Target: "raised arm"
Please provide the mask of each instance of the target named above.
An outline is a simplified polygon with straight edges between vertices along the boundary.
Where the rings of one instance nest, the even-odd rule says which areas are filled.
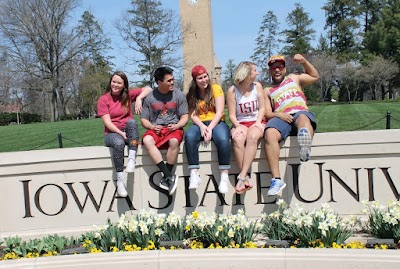
[[[288,75],[293,79],[302,87],[315,83],[319,78],[319,74],[315,67],[302,55],[297,53],[294,57],[294,62],[302,64],[305,70],[305,73],[298,75],[292,74]]]

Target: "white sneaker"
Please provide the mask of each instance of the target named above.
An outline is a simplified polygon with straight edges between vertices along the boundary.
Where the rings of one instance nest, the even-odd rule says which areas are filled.
[[[229,178],[228,174],[224,173],[222,175],[221,173],[221,178],[220,182],[219,187],[218,189],[221,194],[226,194],[228,191]]]
[[[301,128],[298,132],[297,137],[300,150],[299,153],[299,157],[302,162],[306,162],[310,159],[310,155],[312,143],[312,138],[307,128]]]
[[[129,173],[134,173],[135,167],[135,158],[128,158],[128,164],[127,162],[126,172]]]
[[[277,194],[283,190],[286,186],[286,183],[281,179],[272,178],[271,181],[271,183],[269,191],[267,193],[268,196],[272,196]]]
[[[189,185],[189,189],[195,189],[200,185],[201,181],[201,179],[198,173],[199,172],[193,171],[191,171],[189,180],[190,184]]]
[[[119,195],[119,196],[124,197],[128,196],[127,195],[127,192],[124,180],[123,173],[122,176],[118,175],[117,176],[117,191]]]

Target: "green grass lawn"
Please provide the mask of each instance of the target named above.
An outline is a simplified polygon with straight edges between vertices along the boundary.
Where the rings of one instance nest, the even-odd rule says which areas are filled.
[[[40,123],[20,125],[0,126],[0,152],[22,151],[38,149],[46,149],[59,148],[59,143],[58,134],[61,133],[63,147],[73,147],[103,145],[103,125],[101,119],[95,119],[77,120],[69,121]],[[310,106],[310,110],[315,113],[318,127],[316,132],[333,132],[363,130],[377,130],[386,128],[386,115],[387,111],[391,111],[391,129],[400,129],[400,102],[389,101],[385,102],[377,102],[367,102],[352,104],[327,104]],[[140,130],[140,134],[143,134],[144,130],[139,122]],[[191,125],[191,121],[186,127],[187,128]]]
[[[310,110],[315,113],[317,124],[317,132],[336,132],[362,130],[377,130],[386,128],[386,117],[387,111],[390,111],[391,119],[391,129],[400,129],[400,102],[388,102],[367,102],[351,104],[333,104],[310,106]]]

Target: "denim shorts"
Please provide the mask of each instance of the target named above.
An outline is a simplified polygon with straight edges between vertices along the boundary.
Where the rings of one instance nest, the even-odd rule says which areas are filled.
[[[298,116],[302,114],[306,115],[310,120],[312,126],[315,131],[317,126],[315,118],[314,113],[307,111],[300,111],[294,114],[293,115],[293,119],[292,123],[289,123],[280,119],[280,118],[276,117],[269,119],[266,125],[266,129],[270,128],[274,128],[278,130],[281,134],[282,140],[286,139],[289,135],[297,135],[297,131],[298,131],[295,123]]]

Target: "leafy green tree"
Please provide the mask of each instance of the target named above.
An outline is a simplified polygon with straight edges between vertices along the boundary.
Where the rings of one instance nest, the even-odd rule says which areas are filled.
[[[372,25],[376,23],[379,19],[381,14],[380,11],[384,2],[381,0],[360,0],[360,6],[361,18],[364,30],[364,34],[365,33],[370,30]]]
[[[93,14],[88,11],[84,11],[79,22],[77,29],[77,31],[83,43],[85,48],[82,52],[83,59],[90,59],[94,66],[95,72],[99,68],[101,68],[107,65],[111,65],[110,58],[112,57],[104,55],[111,49],[111,39],[106,37],[100,24],[95,18]]]
[[[292,12],[287,15],[286,22],[291,28],[286,29],[282,32],[285,37],[284,41],[287,45],[283,47],[282,52],[283,54],[292,55],[297,54],[295,53],[307,54],[312,50],[311,42],[314,38],[315,30],[311,26],[313,22],[313,19],[309,18],[309,13],[305,12],[304,8],[302,7],[300,3],[296,3],[295,8]]]
[[[377,55],[381,55],[384,59],[393,60],[400,66],[400,26],[400,2],[397,0],[386,0],[382,6],[381,13],[377,22],[372,25],[370,30],[365,35],[364,41],[365,53],[365,57],[370,58],[367,54]],[[389,83],[389,92],[393,92],[394,88],[400,84],[400,74],[398,71],[397,74]]]
[[[365,48],[370,52],[381,55],[387,59],[394,59],[399,65],[400,63],[400,18],[400,1],[396,0],[387,0],[382,10],[382,13],[379,20],[373,25],[372,24],[371,30],[366,33],[364,41]]]
[[[234,60],[233,59],[229,59],[225,66],[225,70],[223,72],[224,78],[222,83],[222,87],[225,92],[230,86],[234,84],[234,80],[233,78],[235,70],[237,66],[234,64]]]
[[[319,39],[319,43],[316,48],[315,51],[316,52],[319,54],[331,54],[331,52],[329,46],[329,42],[326,36],[325,36],[321,34]]]
[[[79,85],[74,85],[73,91],[76,106],[79,114],[85,117],[89,117],[95,113],[97,100],[106,88],[108,83],[111,69],[111,57],[107,55],[108,50],[111,49],[111,39],[106,37],[101,26],[94,16],[89,11],[85,11],[82,15],[78,25],[77,30],[85,47],[81,54],[82,58],[78,66],[81,66],[81,73],[79,83]]]
[[[139,67],[138,75],[145,77],[144,84],[151,84],[153,80],[152,75],[155,69],[160,66],[165,65],[176,67],[179,62],[175,52],[181,45],[181,32],[179,18],[172,10],[163,9],[161,2],[153,0],[131,0],[132,6],[122,17],[116,24],[116,27],[127,44],[129,48],[136,52],[133,61]]]
[[[251,58],[257,65],[261,70],[261,76],[260,81],[264,82],[268,81],[268,60],[275,52],[278,47],[277,41],[278,29],[279,26],[277,18],[272,11],[268,11],[264,16],[256,40],[256,47],[253,54]]]
[[[360,26],[359,21],[360,9],[358,0],[328,0],[326,4],[323,7],[326,13],[326,24],[325,29],[329,29],[329,34],[330,48],[332,52],[338,54],[340,62],[346,62],[357,58],[358,56],[359,47],[356,41],[356,36]]]
[[[78,91],[75,97],[75,102],[78,107],[79,113],[84,117],[93,117],[96,113],[96,109],[97,101],[100,95],[104,93],[107,87],[110,78],[110,74],[105,72],[95,72],[89,68],[88,69],[85,74],[79,81]]]

